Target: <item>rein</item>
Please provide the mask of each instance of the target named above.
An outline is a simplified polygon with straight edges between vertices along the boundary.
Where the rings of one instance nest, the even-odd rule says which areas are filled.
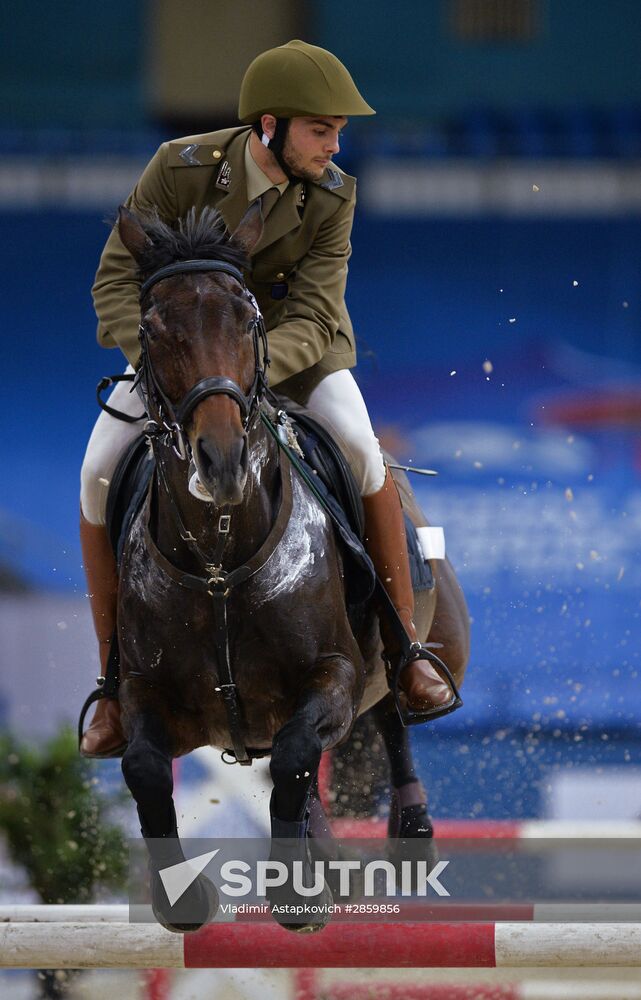
[[[252,324],[255,361],[254,379],[247,396],[232,379],[220,376],[204,378],[194,385],[175,407],[163,391],[151,360],[148,333],[143,321],[140,326],[141,364],[136,380],[140,384],[148,410],[150,401],[156,406],[159,420],[149,419],[145,425],[145,433],[151,442],[155,454],[158,481],[169,501],[171,513],[180,536],[203,566],[203,576],[185,572],[172,564],[160,551],[151,535],[149,525],[152,491],[148,494],[144,516],[144,538],[149,553],[158,566],[177,584],[208,595],[213,601],[214,636],[219,672],[219,685],[216,689],[223,698],[233,750],[228,752],[232,759],[244,765],[251,765],[253,757],[261,755],[258,751],[253,754],[245,745],[242,734],[242,711],[230,663],[227,611],[227,600],[232,590],[263,568],[281,541],[291,514],[293,502],[290,465],[281,462],[281,504],[275,523],[259,550],[244,564],[229,571],[223,569],[223,554],[230,534],[231,514],[219,516],[217,538],[214,553],[210,558],[202,551],[193,535],[185,525],[167,479],[162,455],[157,448],[158,443],[170,445],[181,462],[190,458],[191,451],[185,427],[195,408],[204,398],[222,393],[235,400],[241,411],[243,427],[247,433],[253,428],[267,387],[268,348],[265,324],[256,300],[246,286],[241,271],[227,262],[212,260],[190,260],[171,264],[158,270],[142,284],[140,292],[141,305],[152,288],[166,278],[181,274],[214,272],[228,275],[240,284],[244,296],[252,305],[256,316]]]

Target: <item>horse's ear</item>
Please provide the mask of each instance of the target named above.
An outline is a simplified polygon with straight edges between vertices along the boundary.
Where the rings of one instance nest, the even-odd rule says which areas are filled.
[[[139,220],[129,209],[121,205],[118,212],[118,229],[121,240],[126,249],[130,252],[134,259],[138,262],[143,252],[149,245],[150,241]]]
[[[263,220],[261,212],[260,203],[257,201],[250,205],[231,237],[231,241],[237,246],[249,257],[263,234]]]

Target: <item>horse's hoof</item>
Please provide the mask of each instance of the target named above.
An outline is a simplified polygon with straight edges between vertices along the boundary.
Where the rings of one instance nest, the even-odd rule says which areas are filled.
[[[219,897],[216,888],[208,878],[200,874],[175,904],[171,905],[159,877],[154,877],[152,881],[152,909],[155,917],[159,924],[169,931],[177,933],[193,933],[214,919],[219,907]]]
[[[300,934],[315,933],[324,929],[329,919],[329,918],[323,923],[312,923],[303,925],[299,924],[292,924],[281,921],[277,919],[277,921],[282,928],[293,933]]]
[[[268,897],[273,918],[285,930],[299,934],[315,933],[323,929],[330,921],[334,901],[332,893],[326,882],[323,890],[318,897],[304,897],[296,896],[290,891],[280,893],[276,890],[272,890]],[[308,912],[295,913],[297,907],[308,907]]]

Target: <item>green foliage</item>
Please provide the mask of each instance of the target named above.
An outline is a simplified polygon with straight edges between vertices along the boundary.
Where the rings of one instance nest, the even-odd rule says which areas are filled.
[[[95,762],[86,760],[79,755],[73,729],[65,727],[44,747],[22,742],[10,735],[0,736],[0,832],[4,832],[12,859],[27,870],[31,884],[44,903],[84,903],[92,901],[100,888],[118,889],[125,886],[127,866],[125,837],[121,829],[110,820],[109,813],[120,794],[107,794],[101,790],[95,772]]]

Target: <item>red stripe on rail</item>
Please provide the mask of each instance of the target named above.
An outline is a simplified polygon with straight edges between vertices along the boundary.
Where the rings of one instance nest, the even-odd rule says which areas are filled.
[[[184,960],[186,968],[396,968],[495,967],[495,925],[491,923],[429,924],[422,923],[334,925],[330,924],[317,934],[296,934],[275,925],[209,924],[196,933],[184,936]]]
[[[478,821],[437,819],[433,821],[435,836],[442,839],[519,839],[522,832],[522,823],[518,821],[496,820],[476,820]],[[385,837],[387,833],[387,824],[385,820],[373,819],[331,818],[332,831],[336,837],[367,839]]]
[[[521,1000],[523,993],[517,984],[506,985],[454,984],[423,984],[370,982],[364,983],[326,984],[313,1000],[322,996],[322,1000],[384,1000]]]

